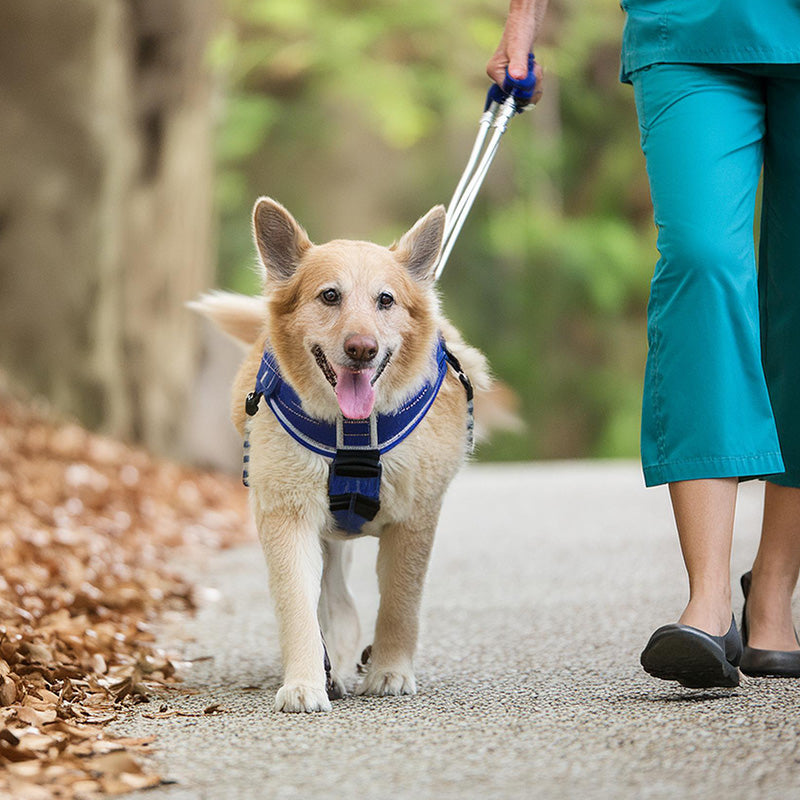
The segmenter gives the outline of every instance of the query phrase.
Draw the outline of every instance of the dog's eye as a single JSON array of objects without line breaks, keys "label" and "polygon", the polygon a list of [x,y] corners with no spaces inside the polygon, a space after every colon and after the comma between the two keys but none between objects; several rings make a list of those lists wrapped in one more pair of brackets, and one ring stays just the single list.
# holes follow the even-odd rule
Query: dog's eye
[{"label": "dog's eye", "polygon": [[336,289],[332,288],[324,289],[319,296],[323,302],[329,305],[335,305],[339,303],[341,298],[340,292]]},{"label": "dog's eye", "polygon": [[384,292],[379,295],[378,299],[378,303],[379,307],[383,309],[387,309],[394,305],[395,301],[393,295],[387,292]]}]

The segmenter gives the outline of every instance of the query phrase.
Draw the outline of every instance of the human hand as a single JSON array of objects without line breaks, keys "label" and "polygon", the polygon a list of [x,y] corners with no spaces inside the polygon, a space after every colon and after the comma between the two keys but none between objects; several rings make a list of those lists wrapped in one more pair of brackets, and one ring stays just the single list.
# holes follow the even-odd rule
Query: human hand
[{"label": "human hand", "polygon": [[[528,75],[528,55],[531,51],[536,35],[547,5],[546,0],[511,0],[510,10],[499,45],[487,64],[486,70],[489,77],[502,88],[507,69],[510,76],[517,80],[523,80]],[[540,65],[534,61],[534,75],[536,79],[536,85],[530,102],[535,104],[542,96],[543,71]]]}]

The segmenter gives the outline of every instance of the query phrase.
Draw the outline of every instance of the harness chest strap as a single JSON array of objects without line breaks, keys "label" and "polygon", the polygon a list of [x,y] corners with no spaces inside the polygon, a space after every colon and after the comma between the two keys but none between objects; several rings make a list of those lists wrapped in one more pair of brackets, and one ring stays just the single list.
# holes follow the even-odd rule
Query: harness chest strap
[{"label": "harness chest strap", "polygon": [[[391,414],[373,415],[367,420],[350,420],[340,415],[335,423],[315,419],[306,414],[296,393],[282,377],[274,357],[268,350],[264,353],[254,389],[247,397],[245,407],[248,416],[256,415],[262,396],[282,426],[294,439],[311,451],[331,459],[328,490],[329,506],[339,528],[352,533],[359,532],[365,522],[374,519],[380,508],[381,456],[405,439],[422,420],[436,398],[449,366],[455,371],[466,391],[468,408],[468,446],[471,453],[473,442],[473,395],[471,383],[458,362],[441,339],[436,349],[437,373],[435,381],[424,385],[419,392]],[[247,425],[244,445],[243,482],[248,485],[250,441]]]}]

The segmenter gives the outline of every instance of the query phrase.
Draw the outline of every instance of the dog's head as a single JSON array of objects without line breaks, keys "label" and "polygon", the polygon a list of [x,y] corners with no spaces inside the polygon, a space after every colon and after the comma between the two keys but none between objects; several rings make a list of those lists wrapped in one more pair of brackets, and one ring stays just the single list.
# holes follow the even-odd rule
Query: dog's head
[{"label": "dog's head", "polygon": [[268,338],[283,375],[298,393],[307,412],[318,418],[333,419],[340,412],[347,418],[364,419],[373,412],[391,412],[436,372],[432,354],[436,345],[438,304],[434,288],[433,271],[441,244],[446,210],[438,205],[416,223],[394,246],[387,248],[366,242],[339,240],[315,246],[287,210],[271,199],[261,198],[254,207],[254,237],[265,272],[265,292],[270,306]]}]

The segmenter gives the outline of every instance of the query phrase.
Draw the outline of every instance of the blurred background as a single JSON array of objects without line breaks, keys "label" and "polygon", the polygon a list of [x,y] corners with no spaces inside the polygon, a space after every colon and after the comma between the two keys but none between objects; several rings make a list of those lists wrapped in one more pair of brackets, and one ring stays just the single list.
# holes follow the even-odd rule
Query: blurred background
[{"label": "blurred background", "polygon": [[[316,241],[353,237],[389,244],[434,204],[447,203],[469,155],[488,84],[484,68],[500,37],[508,0],[2,0],[0,19],[0,364],[5,385],[83,424],[173,458],[234,470],[240,448],[227,416],[229,385],[240,353],[186,310],[184,303],[211,287],[257,292],[249,213],[257,195],[271,195],[289,208]],[[619,45],[624,17],[615,0],[552,0],[536,55],[546,72],[545,96],[536,109],[514,119],[440,283],[446,312],[471,342],[487,352],[496,374],[518,394],[525,431],[501,435],[479,451],[483,461],[636,456],[645,343],[645,305],[655,251],[655,234],[630,87],[618,84]]]}]

